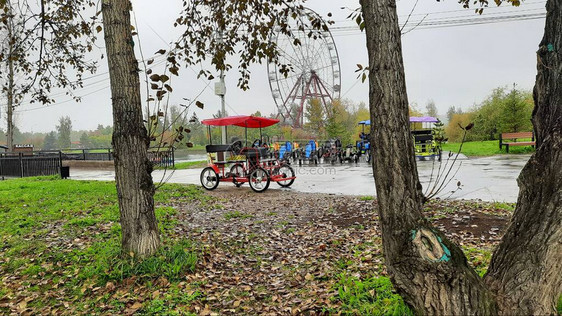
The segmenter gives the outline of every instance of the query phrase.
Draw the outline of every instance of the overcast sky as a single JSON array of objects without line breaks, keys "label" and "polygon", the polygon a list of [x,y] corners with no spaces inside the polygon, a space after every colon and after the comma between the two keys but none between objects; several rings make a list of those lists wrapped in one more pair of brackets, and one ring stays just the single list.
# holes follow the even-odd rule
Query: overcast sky
[{"label": "overcast sky", "polygon": [[[536,72],[536,51],[544,30],[544,18],[540,17],[545,11],[545,0],[527,0],[518,9],[505,6],[487,9],[480,18],[471,10],[463,10],[456,0],[438,2],[430,0],[420,0],[403,31],[408,31],[421,21],[420,26],[405,34],[402,40],[409,102],[418,104],[419,109],[424,110],[429,99],[434,100],[440,114],[444,114],[449,106],[458,106],[466,110],[483,100],[495,87],[516,85],[522,89],[533,89]],[[73,129],[95,129],[98,124],[112,124],[111,105],[106,60],[102,59],[97,75],[86,81],[85,87],[74,93],[84,98],[79,104],[62,95],[55,95],[57,103],[48,107],[26,102],[18,109],[16,123],[21,131],[45,132],[54,130],[60,116],[69,115],[73,123]],[[364,35],[355,28],[354,22],[345,19],[351,10],[340,7],[357,8],[358,1],[343,1],[309,0],[306,5],[325,17],[330,11],[336,24],[332,26],[332,32],[339,55],[342,74],[342,97],[351,100],[355,103],[368,102],[368,85],[356,79],[356,64],[367,64],[367,54]],[[176,38],[180,30],[174,29],[173,22],[181,8],[181,1],[168,0],[165,7],[161,1],[145,0],[132,0],[145,59]],[[258,110],[265,115],[277,111],[269,86],[266,65],[252,66],[252,77],[249,91],[242,91],[236,88],[238,72],[234,71],[227,73],[227,90],[226,101],[229,114],[249,114]],[[193,99],[200,94],[199,100],[205,104],[205,110],[196,110],[199,118],[208,118],[220,108],[220,99],[214,95],[214,83],[195,79],[198,68],[182,70],[180,78],[174,78],[171,104],[178,104],[184,98]],[[399,0],[398,7],[401,24],[405,22],[416,0]],[[467,18],[486,19],[467,22],[465,26],[449,26]],[[99,41],[101,49],[97,56],[104,52],[103,42]],[[499,23],[508,16],[514,21]],[[5,126],[5,116],[3,112],[1,126]]]}]

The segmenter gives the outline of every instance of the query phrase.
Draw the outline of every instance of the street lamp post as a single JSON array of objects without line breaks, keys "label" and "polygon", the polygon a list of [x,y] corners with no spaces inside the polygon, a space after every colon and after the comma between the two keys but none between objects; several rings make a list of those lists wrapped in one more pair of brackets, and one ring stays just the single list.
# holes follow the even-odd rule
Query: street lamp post
[{"label": "street lamp post", "polygon": [[[221,69],[219,78],[219,82],[215,82],[215,94],[219,96],[221,99],[221,107],[220,116],[222,117],[226,117],[225,102],[226,87],[224,77],[225,79],[224,69]],[[226,144],[227,143],[226,126],[222,126],[221,129],[221,136],[222,144]],[[222,43],[223,35],[222,30],[220,30],[218,34],[219,38],[219,42]]]}]

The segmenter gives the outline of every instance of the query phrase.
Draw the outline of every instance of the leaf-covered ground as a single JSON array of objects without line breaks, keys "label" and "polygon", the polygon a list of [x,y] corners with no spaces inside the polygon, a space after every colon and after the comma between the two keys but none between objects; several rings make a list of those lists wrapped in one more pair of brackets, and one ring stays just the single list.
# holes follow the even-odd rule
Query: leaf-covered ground
[{"label": "leaf-covered ground", "polygon": [[[42,179],[0,181],[0,279],[0,314],[201,314],[379,314],[401,315],[411,313],[393,289],[386,275],[376,211],[376,200],[370,197],[359,197],[295,193],[290,191],[270,190],[262,194],[253,193],[249,188],[222,187],[210,193],[193,186],[166,185],[156,194],[157,214],[163,238],[163,247],[157,255],[141,261],[119,252],[120,230],[114,183]],[[470,262],[483,274],[488,264],[491,252],[506,227],[513,205],[472,201],[436,201],[426,206],[426,214],[434,224],[463,246]]]}]

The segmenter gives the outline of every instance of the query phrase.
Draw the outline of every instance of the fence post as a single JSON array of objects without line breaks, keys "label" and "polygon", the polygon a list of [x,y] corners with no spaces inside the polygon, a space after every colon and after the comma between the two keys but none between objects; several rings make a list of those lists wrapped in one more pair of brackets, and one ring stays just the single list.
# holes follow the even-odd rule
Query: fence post
[{"label": "fence post", "polygon": [[83,155],[83,160],[86,160],[85,149],[82,149]]},{"label": "fence post", "polygon": [[23,153],[20,152],[19,154],[20,168],[20,175],[22,179],[24,176],[23,158]]},{"label": "fence post", "polygon": [[171,147],[172,161],[172,167],[175,168],[175,151],[173,146]]},{"label": "fence post", "polygon": [[62,180],[62,151],[59,151],[59,173]]},{"label": "fence post", "polygon": [[108,148],[108,161],[109,161],[113,160],[111,158],[111,148]]}]

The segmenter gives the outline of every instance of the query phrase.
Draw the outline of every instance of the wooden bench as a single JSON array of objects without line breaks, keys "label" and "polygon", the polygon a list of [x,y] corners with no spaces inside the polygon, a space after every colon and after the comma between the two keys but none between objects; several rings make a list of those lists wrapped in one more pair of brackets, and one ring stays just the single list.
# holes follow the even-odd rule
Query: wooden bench
[{"label": "wooden bench", "polygon": [[[533,132],[517,132],[515,133],[504,133],[500,134],[499,145],[500,151],[504,145],[506,148],[506,152],[509,153],[509,146],[535,146],[536,142],[535,141]],[[530,137],[531,141],[517,141],[517,139],[529,139]],[[508,139],[508,142],[504,141]]]}]

